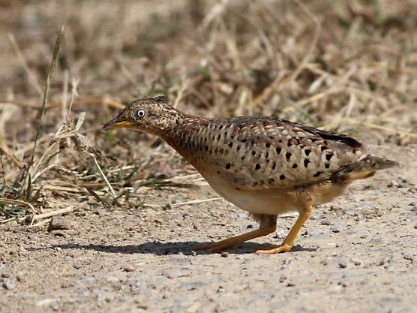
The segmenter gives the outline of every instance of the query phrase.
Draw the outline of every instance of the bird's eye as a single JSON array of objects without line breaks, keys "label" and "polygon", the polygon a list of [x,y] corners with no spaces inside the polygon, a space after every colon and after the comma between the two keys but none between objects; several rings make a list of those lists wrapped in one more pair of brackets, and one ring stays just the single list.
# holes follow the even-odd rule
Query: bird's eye
[{"label": "bird's eye", "polygon": [[137,116],[141,118],[145,116],[146,115],[146,111],[143,109],[139,109],[137,112]]}]

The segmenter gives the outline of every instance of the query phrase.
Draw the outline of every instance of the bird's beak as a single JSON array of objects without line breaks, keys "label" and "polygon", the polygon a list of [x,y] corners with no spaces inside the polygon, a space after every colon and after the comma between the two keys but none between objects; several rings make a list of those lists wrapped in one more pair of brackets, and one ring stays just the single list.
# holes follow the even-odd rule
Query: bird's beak
[{"label": "bird's beak", "polygon": [[118,128],[131,128],[134,124],[134,123],[125,119],[124,117],[118,116],[110,121],[104,125],[102,129],[105,130],[110,130]]}]

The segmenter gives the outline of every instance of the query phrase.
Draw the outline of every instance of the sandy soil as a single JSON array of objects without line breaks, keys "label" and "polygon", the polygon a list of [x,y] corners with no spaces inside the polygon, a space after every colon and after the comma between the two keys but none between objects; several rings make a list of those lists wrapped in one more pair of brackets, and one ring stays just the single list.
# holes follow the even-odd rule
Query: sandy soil
[{"label": "sandy soil", "polygon": [[[249,242],[223,253],[189,252],[188,248],[199,242],[219,239],[244,232],[258,226],[244,212],[222,200],[170,208],[166,204],[186,201],[192,198],[205,199],[217,197],[208,186],[195,189],[152,190],[147,197],[161,204],[158,208],[123,210],[98,208],[94,211],[82,211],[64,217],[69,230],[30,229],[26,227],[10,226],[2,232],[0,244],[0,273],[3,283],[0,300],[0,312],[275,312],[279,310],[299,312],[416,312],[417,302],[416,296],[417,214],[416,146],[401,148],[397,146],[375,147],[376,153],[398,159],[404,167],[381,172],[375,178],[354,184],[345,195],[332,203],[316,208],[292,251],[286,254],[264,256],[253,254],[256,242]],[[277,233],[255,241],[267,244],[278,244],[295,221],[295,216],[279,217]]]}]

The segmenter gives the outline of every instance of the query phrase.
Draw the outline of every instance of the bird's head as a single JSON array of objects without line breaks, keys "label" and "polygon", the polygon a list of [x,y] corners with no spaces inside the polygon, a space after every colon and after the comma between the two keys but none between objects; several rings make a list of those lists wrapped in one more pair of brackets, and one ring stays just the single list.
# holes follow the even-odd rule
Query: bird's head
[{"label": "bird's head", "polygon": [[103,130],[110,130],[118,128],[130,128],[156,135],[161,136],[174,125],[180,123],[182,114],[167,104],[163,96],[158,96],[153,98],[137,99],[132,102],[118,114],[118,116],[107,123],[103,126]]}]

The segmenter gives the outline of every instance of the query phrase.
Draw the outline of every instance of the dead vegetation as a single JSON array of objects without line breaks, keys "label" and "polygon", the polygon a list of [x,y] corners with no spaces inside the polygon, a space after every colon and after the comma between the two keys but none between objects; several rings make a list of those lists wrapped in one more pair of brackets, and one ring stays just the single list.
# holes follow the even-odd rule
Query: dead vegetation
[{"label": "dead vegetation", "polygon": [[[1,28],[8,31],[1,34],[0,113],[0,147],[1,157],[0,176],[0,223],[21,223],[42,227],[53,215],[111,205],[134,207],[146,205],[146,192],[149,187],[168,188],[201,184],[201,177],[165,144],[144,134],[121,131],[117,133],[102,133],[101,126],[132,98],[164,93],[174,106],[189,113],[208,116],[257,115],[271,115],[357,135],[364,131],[372,144],[389,141],[402,145],[417,141],[417,2],[413,0],[392,2],[387,0],[365,1],[330,1],[322,0],[298,1],[234,1],[230,0],[182,1],[124,1],[117,5],[112,1],[64,1],[0,1]],[[65,26],[59,55],[55,42],[61,26]]]}]

